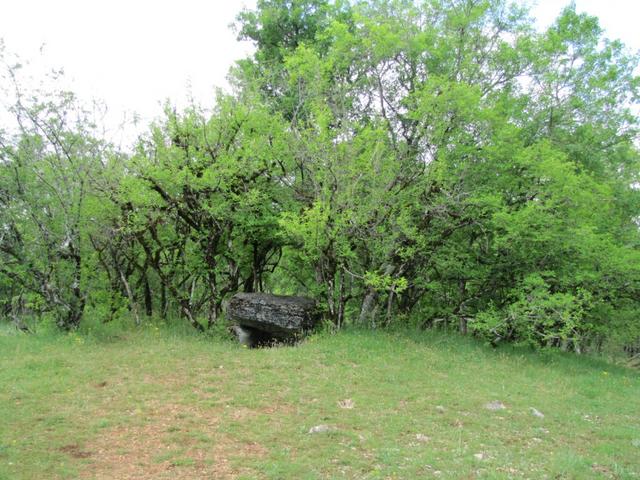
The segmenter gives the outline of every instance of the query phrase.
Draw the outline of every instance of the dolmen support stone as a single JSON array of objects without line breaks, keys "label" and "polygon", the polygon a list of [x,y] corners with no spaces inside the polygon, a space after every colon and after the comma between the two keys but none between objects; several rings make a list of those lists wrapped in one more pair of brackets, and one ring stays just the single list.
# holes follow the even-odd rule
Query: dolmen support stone
[{"label": "dolmen support stone", "polygon": [[280,342],[292,343],[305,332],[313,328],[319,320],[315,303],[311,298],[295,296],[282,296],[263,293],[238,293],[231,298],[227,305],[227,317],[234,323],[233,330],[240,342],[248,347],[265,346]]}]

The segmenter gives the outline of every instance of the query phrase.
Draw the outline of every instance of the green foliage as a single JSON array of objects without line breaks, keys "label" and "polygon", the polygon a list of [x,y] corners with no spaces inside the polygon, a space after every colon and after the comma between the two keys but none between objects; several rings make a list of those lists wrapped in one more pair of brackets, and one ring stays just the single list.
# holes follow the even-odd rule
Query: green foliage
[{"label": "green foliage", "polygon": [[[470,320],[477,335],[500,330],[498,337],[535,345],[560,345],[581,350],[617,334],[620,323],[603,317],[601,304],[630,306],[626,299],[637,294],[639,272],[634,261],[612,274],[610,255],[638,255],[638,191],[633,186],[638,174],[637,121],[629,107],[637,98],[638,79],[633,74],[637,61],[619,42],[603,39],[597,20],[567,8],[547,32],[535,33],[523,8],[497,1],[459,3],[367,2],[324,8],[322,21],[310,16],[305,31],[316,34],[285,45],[276,56],[258,35],[244,35],[255,40],[258,53],[237,72],[239,85],[267,93],[262,97],[287,118],[302,144],[293,151],[300,168],[299,189],[304,191],[301,211],[285,214],[280,223],[298,248],[291,251],[299,278],[325,284],[318,292],[338,325],[341,311],[376,325],[382,307],[388,324],[395,315],[424,314],[423,325],[459,322],[463,329]],[[260,4],[252,16],[240,15],[239,22],[249,29],[267,25],[274,5]],[[530,281],[543,276],[548,285],[533,290]],[[596,284],[607,282],[607,293]],[[536,305],[527,308],[527,297]]]},{"label": "green foliage", "polygon": [[[2,133],[0,172],[1,235],[0,309],[20,327],[19,319],[32,313],[51,314],[63,328],[76,328],[86,308],[103,321],[181,317],[198,330],[215,329],[226,299],[239,290],[312,295],[319,303],[328,321],[338,328],[350,323],[375,327],[403,323],[467,330],[494,343],[505,340],[540,347],[554,346],[577,351],[601,350],[612,342],[636,353],[640,339],[640,188],[637,106],[640,82],[635,73],[639,60],[618,41],[606,39],[596,19],[567,6],[547,32],[536,32],[525,8],[504,0],[434,1],[377,0],[348,3],[319,0],[259,0],[255,9],[241,12],[237,24],[238,38],[255,42],[256,54],[237,63],[231,73],[235,94],[217,96],[215,108],[206,115],[196,105],[180,113],[167,108],[164,118],[151,125],[131,155],[97,141],[87,117],[69,121],[77,106],[71,94],[44,97],[21,95],[12,109],[20,127],[14,134]],[[15,68],[8,65],[9,78],[16,85]]]},{"label": "green foliage", "polygon": [[58,326],[64,329],[76,329],[83,315],[91,282],[86,273],[90,268],[88,236],[93,232],[91,202],[101,194],[93,178],[102,176],[110,146],[99,139],[90,115],[69,92],[43,91],[33,95],[21,91],[19,65],[8,64],[1,49],[0,58],[2,66],[2,90],[9,105],[5,105],[6,111],[15,121],[14,129],[0,133],[0,285],[9,285],[7,312],[19,328],[28,329],[21,319],[30,312],[47,313],[54,317]]},{"label": "green foliage", "polygon": [[577,296],[567,293],[552,293],[548,284],[539,274],[532,274],[524,279],[520,288],[514,292],[517,299],[502,312],[488,310],[480,313],[471,325],[471,329],[494,342],[506,339],[514,339],[519,343],[535,347],[540,346],[561,346],[565,348],[569,345],[580,346],[582,337],[588,336],[585,314],[590,307],[591,295],[585,291],[579,291]]}]

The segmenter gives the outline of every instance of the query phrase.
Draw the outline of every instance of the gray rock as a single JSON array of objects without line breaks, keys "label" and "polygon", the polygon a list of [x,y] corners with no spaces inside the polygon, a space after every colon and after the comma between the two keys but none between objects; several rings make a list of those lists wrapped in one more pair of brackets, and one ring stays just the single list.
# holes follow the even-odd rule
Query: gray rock
[{"label": "gray rock", "polygon": [[328,425],[318,425],[311,428],[308,433],[310,434],[325,433],[331,432],[336,430],[335,427],[332,427]]},{"label": "gray rock", "polygon": [[355,402],[351,399],[347,399],[339,401],[338,402],[338,406],[343,409],[353,409],[355,406]]},{"label": "gray rock", "polygon": [[241,343],[250,347],[272,344],[276,342],[291,341],[306,331],[312,329],[319,320],[314,300],[305,297],[287,296],[281,296],[263,293],[238,293],[231,298],[227,305],[227,316],[235,325],[232,329]]},{"label": "gray rock", "polygon": [[501,402],[497,400],[495,400],[484,405],[485,409],[493,411],[503,410],[507,407]]},{"label": "gray rock", "polygon": [[535,408],[531,407],[530,408],[531,414],[536,417],[539,418],[545,418],[545,415],[541,412]]}]

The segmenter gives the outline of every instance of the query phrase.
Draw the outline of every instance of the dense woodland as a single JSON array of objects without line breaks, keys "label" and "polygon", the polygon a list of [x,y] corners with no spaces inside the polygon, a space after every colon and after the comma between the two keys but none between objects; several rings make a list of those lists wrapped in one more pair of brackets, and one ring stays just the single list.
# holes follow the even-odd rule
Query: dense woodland
[{"label": "dense woodland", "polygon": [[382,327],[401,324],[457,330],[497,343],[508,341],[540,347],[558,347],[579,352],[596,351],[609,344],[634,349],[640,340],[640,215],[637,57],[618,41],[605,39],[596,19],[567,7],[550,28],[540,33],[524,7],[504,0],[258,0],[256,10],[240,12],[236,25],[238,38],[254,42],[256,54],[237,63],[230,73],[234,93],[218,93],[212,112],[195,105],[183,112],[167,107],[165,117],[152,124],[129,152],[106,142],[92,113],[69,92],[25,88],[19,67],[3,55],[2,87],[12,121],[0,127],[0,317],[26,330],[46,321],[68,331],[87,321],[181,319],[203,332],[223,322],[225,300],[240,290],[307,295],[316,299],[330,324]]}]

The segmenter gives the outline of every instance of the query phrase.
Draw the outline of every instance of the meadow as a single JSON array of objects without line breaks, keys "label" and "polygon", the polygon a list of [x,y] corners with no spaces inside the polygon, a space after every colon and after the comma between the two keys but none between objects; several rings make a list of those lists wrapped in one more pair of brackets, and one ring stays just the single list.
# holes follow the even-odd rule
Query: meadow
[{"label": "meadow", "polygon": [[315,334],[298,346],[248,350],[228,340],[149,325],[137,330],[91,333],[21,335],[5,329],[0,335],[0,470],[1,480],[38,479],[188,479],[301,479],[530,478],[535,479],[636,478],[640,476],[640,377],[637,372],[596,359],[547,351],[537,353],[512,348],[494,349],[466,338],[433,332],[344,331],[337,334]]}]

